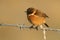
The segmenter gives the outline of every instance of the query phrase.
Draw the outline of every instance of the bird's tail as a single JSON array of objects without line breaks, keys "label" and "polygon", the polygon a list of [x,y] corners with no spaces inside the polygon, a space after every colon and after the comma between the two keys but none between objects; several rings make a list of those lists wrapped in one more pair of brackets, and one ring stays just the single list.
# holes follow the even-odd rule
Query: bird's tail
[{"label": "bird's tail", "polygon": [[49,25],[45,23],[43,24],[47,27],[49,27]]}]

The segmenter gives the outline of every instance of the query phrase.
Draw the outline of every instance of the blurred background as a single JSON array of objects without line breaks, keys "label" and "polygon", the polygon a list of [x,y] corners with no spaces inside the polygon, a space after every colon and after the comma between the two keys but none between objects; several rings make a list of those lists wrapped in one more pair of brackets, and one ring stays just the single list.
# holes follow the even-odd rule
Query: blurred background
[{"label": "blurred background", "polygon": [[[29,26],[30,24],[27,19],[26,14],[24,11],[26,11],[27,8],[32,7],[36,8],[46,13],[46,14],[51,18],[47,19],[47,24],[52,28],[60,28],[60,0],[0,0],[0,23],[11,24],[24,24]],[[7,26],[0,26],[0,40],[43,40],[43,35],[42,31],[39,30],[37,31],[33,29],[32,30],[26,29],[24,29],[20,30],[19,28],[10,26],[9,27]],[[58,32],[48,31],[47,33],[46,31],[47,39],[48,40],[60,40],[60,33]]]}]

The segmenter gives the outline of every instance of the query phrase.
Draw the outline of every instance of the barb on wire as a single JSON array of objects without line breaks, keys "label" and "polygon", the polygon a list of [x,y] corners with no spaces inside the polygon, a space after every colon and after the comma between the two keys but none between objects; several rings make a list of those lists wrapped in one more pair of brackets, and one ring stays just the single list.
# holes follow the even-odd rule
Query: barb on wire
[{"label": "barb on wire", "polygon": [[43,29],[44,40],[46,40],[47,36],[46,38],[46,31],[47,30]]}]

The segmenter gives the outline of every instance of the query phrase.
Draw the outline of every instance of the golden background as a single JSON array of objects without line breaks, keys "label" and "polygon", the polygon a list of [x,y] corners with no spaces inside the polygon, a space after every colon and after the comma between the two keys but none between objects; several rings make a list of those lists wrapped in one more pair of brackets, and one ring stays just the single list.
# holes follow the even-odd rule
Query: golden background
[{"label": "golden background", "polygon": [[[0,0],[0,23],[11,24],[23,24],[30,25],[30,24],[27,19],[26,14],[24,11],[26,11],[27,8],[32,7],[36,8],[46,13],[50,18],[48,19],[47,20],[48,25],[52,28],[60,28],[60,0]],[[33,30],[24,29],[20,30],[19,28],[10,26],[8,27],[9,26],[4,27],[6,26],[0,26],[0,40],[43,40],[43,35],[42,31],[38,30],[39,31]],[[60,40],[60,33],[58,32],[48,31],[46,35],[47,35],[47,40]]]}]

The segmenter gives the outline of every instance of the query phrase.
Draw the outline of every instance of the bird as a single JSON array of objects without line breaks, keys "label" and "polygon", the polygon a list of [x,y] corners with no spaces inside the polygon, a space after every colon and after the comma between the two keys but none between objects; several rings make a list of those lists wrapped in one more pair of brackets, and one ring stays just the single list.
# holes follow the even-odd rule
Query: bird
[{"label": "bird", "polygon": [[31,7],[27,8],[25,12],[26,12],[28,21],[33,25],[30,27],[30,29],[33,28],[34,24],[36,26],[35,29],[38,30],[38,26],[43,24],[47,27],[49,27],[49,26],[46,22],[46,18],[48,18],[50,17],[45,14],[47,13],[42,12],[39,10],[35,8]]}]

